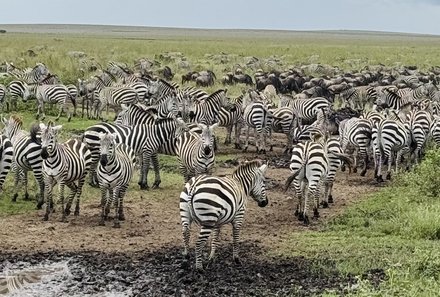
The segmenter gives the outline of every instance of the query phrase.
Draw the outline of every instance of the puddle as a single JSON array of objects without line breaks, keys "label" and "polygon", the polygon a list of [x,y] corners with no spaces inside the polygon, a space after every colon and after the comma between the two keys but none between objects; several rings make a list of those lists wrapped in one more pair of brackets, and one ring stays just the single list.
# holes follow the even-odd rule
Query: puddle
[{"label": "puddle", "polygon": [[43,265],[34,265],[24,262],[15,263],[15,264],[6,263],[0,277],[0,296],[21,297],[39,297],[43,296],[47,297],[66,296],[78,297],[82,296],[93,297],[119,297],[132,296],[131,290],[123,292],[73,293],[68,293],[72,288],[72,282],[75,282],[74,277],[71,272],[72,266],[69,266],[69,261],[65,261]]}]

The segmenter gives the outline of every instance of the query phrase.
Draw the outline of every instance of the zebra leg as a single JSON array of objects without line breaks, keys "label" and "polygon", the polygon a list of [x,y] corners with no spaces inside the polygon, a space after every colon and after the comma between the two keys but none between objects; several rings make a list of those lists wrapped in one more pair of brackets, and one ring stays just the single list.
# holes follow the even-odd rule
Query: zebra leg
[{"label": "zebra leg", "polygon": [[101,186],[101,218],[99,224],[99,226],[105,226],[106,215],[105,210],[107,206],[107,201],[111,198],[107,195],[110,194],[107,192],[109,192],[107,188],[103,186]]},{"label": "zebra leg", "polygon": [[140,187],[140,189],[145,190],[149,190],[147,177],[150,165],[150,156],[146,156],[148,155],[144,152],[143,152],[141,157],[142,159],[142,165],[140,169],[140,178],[138,183]]},{"label": "zebra leg", "polygon": [[48,221],[51,210],[53,208],[52,191],[54,186],[56,182],[53,178],[49,177],[45,179],[45,193],[46,207],[46,211],[45,215],[43,219],[44,221]]},{"label": "zebra leg", "polygon": [[71,207],[73,200],[77,194],[78,188],[75,184],[74,182],[67,184],[66,184],[70,190],[71,192],[68,197],[65,209],[64,213],[65,211],[66,216],[70,215],[71,211]]},{"label": "zebra leg", "polygon": [[240,138],[241,131],[242,127],[242,125],[238,123],[236,123],[235,126],[235,148],[237,149],[241,149]]},{"label": "zebra leg", "polygon": [[324,182],[324,198],[321,204],[323,208],[328,208],[329,206],[329,196],[330,190],[332,186],[333,183],[330,181],[328,180]]},{"label": "zebra leg", "polygon": [[125,196],[127,189],[128,185],[123,185],[125,186],[121,186],[118,196],[119,198],[118,215],[119,220],[121,221],[125,221],[125,217],[123,204],[123,200]]},{"label": "zebra leg", "polygon": [[158,155],[159,154],[155,153],[151,155],[151,159],[155,173],[155,180],[152,186],[152,190],[153,189],[159,188],[160,182],[161,184],[160,171],[159,164]]},{"label": "zebra leg", "polygon": [[203,253],[202,252],[207,240],[212,232],[213,231],[212,227],[209,227],[203,226],[200,231],[196,245],[195,253],[196,255],[196,268],[199,272],[203,269],[202,258]]},{"label": "zebra leg", "polygon": [[249,140],[250,127],[248,126],[246,130],[245,143],[245,145],[243,149],[243,152],[246,152],[248,148]]},{"label": "zebra leg", "polygon": [[34,170],[34,177],[39,187],[39,192],[37,201],[37,205],[36,207],[37,209],[41,209],[43,204],[44,204],[44,187],[45,189],[44,179],[41,171],[38,171]]},{"label": "zebra leg", "polygon": [[359,148],[357,147],[355,147],[354,154],[354,160],[353,169],[353,173],[357,173],[358,161],[359,152]]},{"label": "zebra leg", "polygon": [[369,160],[367,149],[366,147],[364,148],[362,148],[362,150],[360,152],[361,157],[363,157],[363,166],[362,170],[360,174],[360,176],[365,176],[367,171]]},{"label": "zebra leg", "polygon": [[241,261],[238,254],[238,246],[240,237],[240,233],[242,224],[243,216],[243,212],[239,213],[237,213],[236,217],[232,223],[233,246],[233,259],[236,265],[241,265]]},{"label": "zebra leg", "polygon": [[86,176],[86,174],[85,174],[79,179],[76,194],[76,202],[75,207],[74,216],[79,216],[80,212],[80,199],[82,194],[82,190],[85,182]]},{"label": "zebra leg", "polygon": [[[62,179],[59,183],[58,187],[59,191],[59,199],[61,206],[61,213],[62,215],[61,222],[66,222],[66,218],[67,214],[66,213],[66,209],[64,203],[64,195],[65,183]],[[70,210],[69,211],[70,213]]]},{"label": "zebra leg", "polygon": [[215,260],[215,254],[217,247],[218,249],[219,242],[220,228],[218,227],[216,228],[214,228],[212,237],[211,242],[211,248],[210,255],[208,259],[208,263],[206,267],[207,269],[208,267],[208,266],[213,264]]},{"label": "zebra leg", "polygon": [[12,202],[16,202],[17,201],[18,193],[18,185],[20,181],[20,173],[24,172],[19,168],[17,164],[17,167],[14,173],[14,190],[15,188],[14,194],[12,200]]},{"label": "zebra leg", "polygon": [[[191,221],[186,218],[187,217],[183,218],[183,216],[181,219],[183,240],[184,242],[184,249],[182,255],[183,255],[185,259],[189,259],[189,255],[188,253],[189,249],[190,237],[190,231]],[[189,211],[189,210],[190,209],[186,210]],[[181,206],[182,208],[182,203]]]},{"label": "zebra leg", "polygon": [[23,186],[25,190],[24,200],[29,201],[28,184],[28,172],[29,171],[25,170],[23,172]]},{"label": "zebra leg", "polygon": [[121,203],[120,189],[117,188],[119,187],[116,187],[113,192],[112,201],[114,202],[115,210],[114,221],[113,228],[120,228],[119,215],[120,208],[119,210],[119,208]]},{"label": "zebra leg", "polygon": [[398,158],[395,159],[397,160],[393,160],[394,156],[393,152],[391,151],[388,158],[388,167],[386,177],[387,180],[390,180],[391,178],[391,174],[393,161],[395,161],[396,167],[396,172],[398,168]]},{"label": "zebra leg", "polygon": [[257,128],[254,128],[254,137],[256,149],[256,153],[258,153],[259,152],[261,143],[260,142],[261,133],[257,132]]}]

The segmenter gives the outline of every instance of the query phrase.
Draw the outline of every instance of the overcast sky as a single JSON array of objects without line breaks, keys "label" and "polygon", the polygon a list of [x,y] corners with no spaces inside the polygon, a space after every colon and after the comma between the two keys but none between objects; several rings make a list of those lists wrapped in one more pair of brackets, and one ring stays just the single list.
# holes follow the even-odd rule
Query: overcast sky
[{"label": "overcast sky", "polygon": [[158,0],[11,0],[2,2],[0,13],[0,23],[7,24],[34,24],[38,23],[53,24],[103,24],[172,27],[209,28],[277,29],[296,30],[320,30],[343,29],[387,31],[417,33],[440,34],[440,0],[299,0]]}]

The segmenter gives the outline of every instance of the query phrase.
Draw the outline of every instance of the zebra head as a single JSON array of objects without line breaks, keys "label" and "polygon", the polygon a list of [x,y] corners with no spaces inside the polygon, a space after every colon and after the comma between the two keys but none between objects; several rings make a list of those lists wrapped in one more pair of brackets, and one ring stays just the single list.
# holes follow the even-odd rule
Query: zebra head
[{"label": "zebra head", "polygon": [[100,162],[102,166],[106,166],[109,162],[111,163],[114,158],[115,153],[116,141],[116,133],[101,133],[99,134],[100,142]]},{"label": "zebra head", "polygon": [[53,126],[53,122],[49,121],[47,127],[44,123],[40,123],[41,137],[41,155],[43,159],[46,159],[55,151],[57,142],[57,136],[59,132],[62,128],[62,125]]},{"label": "zebra head", "polygon": [[252,196],[253,200],[257,202],[259,207],[264,207],[268,204],[268,200],[266,192],[266,180],[265,176],[267,169],[267,165],[263,164],[261,165],[260,161],[251,161],[244,164],[239,165],[233,174],[233,177],[237,178],[242,184],[247,195]]},{"label": "zebra head", "polygon": [[199,124],[199,125],[202,129],[201,137],[202,145],[202,149],[205,155],[206,156],[207,156],[211,155],[214,151],[214,141],[215,135],[214,137],[213,131],[218,125],[218,123],[212,124],[214,125],[208,126],[203,124]]},{"label": "zebra head", "polygon": [[11,115],[9,119],[3,118],[2,119],[2,123],[4,124],[3,133],[6,136],[10,139],[17,133],[17,131],[21,130],[23,122],[22,123],[22,119],[15,115]]}]

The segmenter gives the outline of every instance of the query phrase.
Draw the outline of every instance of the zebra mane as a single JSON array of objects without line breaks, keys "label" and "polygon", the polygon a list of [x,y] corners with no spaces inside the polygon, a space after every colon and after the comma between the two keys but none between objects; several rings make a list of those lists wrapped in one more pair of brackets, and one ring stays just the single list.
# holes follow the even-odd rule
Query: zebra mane
[{"label": "zebra mane", "polygon": [[240,164],[234,171],[232,175],[235,176],[240,175],[244,172],[247,172],[251,170],[259,167],[262,165],[261,161],[257,160],[252,160],[254,161],[250,161],[243,164]]},{"label": "zebra mane", "polygon": [[176,88],[168,82],[161,78],[159,78],[158,81],[162,84],[171,89],[174,89],[175,91]]},{"label": "zebra mane", "polygon": [[21,117],[20,117],[17,115],[11,115],[11,117],[10,117],[15,124],[19,127],[21,127],[23,125],[23,121],[22,121]]},{"label": "zebra mane", "polygon": [[209,95],[207,99],[208,99],[217,95],[217,94],[221,94],[219,93],[224,92],[226,95],[227,89],[220,89],[216,91]]}]

